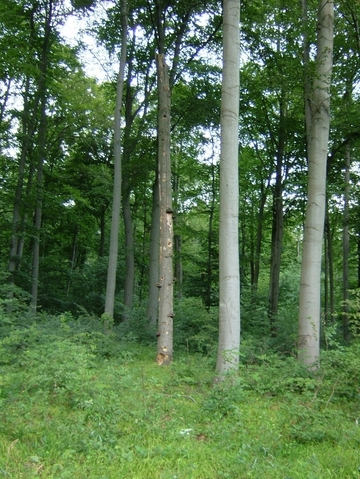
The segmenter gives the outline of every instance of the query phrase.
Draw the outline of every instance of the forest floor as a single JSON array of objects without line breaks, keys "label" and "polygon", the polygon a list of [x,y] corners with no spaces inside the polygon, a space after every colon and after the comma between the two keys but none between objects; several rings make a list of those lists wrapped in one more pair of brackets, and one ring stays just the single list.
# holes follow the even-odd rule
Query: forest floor
[{"label": "forest floor", "polygon": [[295,479],[360,478],[360,460],[359,395],[353,393],[349,374],[336,368],[333,360],[330,372],[322,372],[316,376],[294,370],[295,362],[264,356],[249,364],[242,366],[238,377],[213,388],[214,360],[197,354],[178,354],[170,367],[159,367],[155,362],[155,347],[140,346],[133,342],[122,342],[90,332],[74,332],[65,322],[62,326],[64,334],[43,334],[41,328],[33,327],[20,331],[14,330],[0,342],[0,477],[12,478],[131,479],[210,479],[220,478]]}]

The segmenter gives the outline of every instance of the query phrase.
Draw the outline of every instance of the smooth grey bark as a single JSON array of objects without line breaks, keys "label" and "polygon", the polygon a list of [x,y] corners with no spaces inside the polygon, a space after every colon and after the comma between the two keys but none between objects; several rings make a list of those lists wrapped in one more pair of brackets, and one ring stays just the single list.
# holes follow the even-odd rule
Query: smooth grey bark
[{"label": "smooth grey bark", "polygon": [[127,50],[127,0],[122,0],[121,6],[122,26],[121,49],[119,70],[117,84],[116,103],[114,117],[114,176],[113,197],[110,242],[109,259],[107,277],[105,304],[104,313],[110,317],[105,317],[104,326],[105,333],[109,332],[111,319],[114,315],[117,264],[118,254],[119,228],[121,205],[121,111],[123,98],[124,80]]},{"label": "smooth grey bark", "polygon": [[157,352],[156,362],[160,365],[167,365],[172,361],[173,353],[173,284],[174,280],[173,273],[173,220],[171,174],[170,143],[170,96],[169,73],[164,54],[158,54],[156,58],[157,62],[159,102],[158,123],[158,158],[160,221],[160,246],[159,267],[160,271],[159,286],[159,308]]},{"label": "smooth grey bark", "polygon": [[219,338],[215,381],[222,381],[226,372],[238,370],[240,342],[240,282],[239,259],[239,189],[238,166],[238,145],[239,137],[238,132],[239,110],[239,59],[240,55],[239,40],[240,6],[240,0],[224,0],[223,7],[223,62],[221,108],[221,148],[220,171],[220,222],[219,251]]},{"label": "smooth grey bark", "polygon": [[306,215],[303,244],[300,288],[299,311],[298,352],[299,361],[305,365],[316,367],[320,352],[320,327],[321,299],[320,295],[321,277],[322,244],[324,228],[325,212],[326,180],[326,172],[330,123],[330,91],[332,67],[333,35],[333,24],[334,18],[333,3],[326,0],[320,0],[318,6],[317,53],[311,105],[312,111],[308,156],[309,161],[308,174],[308,189]]}]

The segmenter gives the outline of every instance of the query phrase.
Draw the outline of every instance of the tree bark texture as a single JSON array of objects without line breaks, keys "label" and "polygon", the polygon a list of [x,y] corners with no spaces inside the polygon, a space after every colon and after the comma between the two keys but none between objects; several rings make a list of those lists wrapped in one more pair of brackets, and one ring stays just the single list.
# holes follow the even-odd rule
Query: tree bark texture
[{"label": "tree bark texture", "polygon": [[238,129],[239,107],[239,38],[240,4],[239,0],[224,0],[223,7],[223,63],[221,109],[221,148],[220,171],[220,220],[219,251],[219,338],[216,368],[217,380],[222,380],[226,371],[238,369],[240,341],[240,282],[239,259],[239,189],[238,166]]},{"label": "tree bark texture", "polygon": [[310,366],[319,360],[320,344],[320,326],[321,300],[320,296],[321,276],[322,244],[324,228],[326,187],[326,173],[330,119],[330,90],[332,67],[333,35],[333,22],[334,18],[333,3],[326,0],[320,0],[318,10],[317,48],[316,69],[313,82],[312,101],[312,113],[308,151],[309,164],[308,169],[308,194],[303,244],[300,291],[299,310],[298,355],[300,361],[305,365]]},{"label": "tree bark texture", "polygon": [[[105,306],[104,312],[112,318],[114,314],[117,263],[118,255],[119,226],[121,206],[121,112],[123,96],[124,80],[127,50],[127,0],[122,0],[121,8],[122,20],[122,41],[119,70],[117,84],[116,103],[114,117],[114,175],[113,198],[109,258],[106,289]],[[105,318],[104,331],[108,334],[110,326]]]},{"label": "tree bark texture", "polygon": [[158,285],[160,290],[159,297],[159,308],[157,354],[156,360],[159,365],[167,365],[172,361],[173,353],[173,283],[174,279],[173,272],[173,220],[171,174],[170,143],[170,98],[169,73],[164,54],[157,54],[157,64],[159,98],[158,127],[158,163],[159,185],[160,220],[160,256],[159,260],[160,276]]}]

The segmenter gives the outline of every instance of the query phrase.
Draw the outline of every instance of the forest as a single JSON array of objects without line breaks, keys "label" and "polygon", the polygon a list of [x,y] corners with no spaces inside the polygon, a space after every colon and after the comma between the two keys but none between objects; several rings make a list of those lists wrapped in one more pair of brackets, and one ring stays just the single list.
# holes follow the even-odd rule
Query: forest
[{"label": "forest", "polygon": [[287,479],[360,478],[359,385],[360,353],[360,209],[358,155],[360,151],[360,3],[356,0],[267,0],[2,0],[0,6],[0,223],[0,477],[206,479],[228,478]]}]

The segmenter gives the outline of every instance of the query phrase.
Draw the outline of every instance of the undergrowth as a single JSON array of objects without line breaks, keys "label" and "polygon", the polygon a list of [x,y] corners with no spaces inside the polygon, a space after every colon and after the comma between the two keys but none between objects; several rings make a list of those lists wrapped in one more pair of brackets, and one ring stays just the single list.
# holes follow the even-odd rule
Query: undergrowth
[{"label": "undergrowth", "polygon": [[130,334],[124,338],[115,327],[113,334],[104,337],[99,321],[94,318],[74,319],[69,313],[57,317],[44,317],[39,320],[6,322],[0,342],[0,477],[19,478],[140,479],[213,479],[220,478],[293,479],[360,478],[359,382],[360,360],[360,344],[324,352],[320,369],[315,374],[305,370],[291,357],[283,357],[257,347],[250,339],[244,341],[240,374],[219,385],[213,386],[214,357],[199,354],[181,353],[168,368],[161,368],[155,364],[155,346],[138,346]]}]

